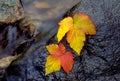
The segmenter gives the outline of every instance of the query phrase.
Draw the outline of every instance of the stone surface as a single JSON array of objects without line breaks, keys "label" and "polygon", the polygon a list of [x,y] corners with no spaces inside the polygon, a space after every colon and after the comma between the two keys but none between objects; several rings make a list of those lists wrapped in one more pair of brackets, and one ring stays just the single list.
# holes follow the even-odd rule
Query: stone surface
[{"label": "stone surface", "polygon": [[[22,55],[26,50],[28,50],[31,44],[34,43],[34,37],[38,39],[37,41],[43,41],[44,43],[56,32],[57,28],[56,26],[58,22],[61,19],[61,15],[66,12],[66,10],[72,6],[80,0],[72,1],[74,0],[65,0],[67,1],[62,0],[58,2],[56,2],[56,0],[51,1],[37,0],[23,0],[25,1],[17,0],[0,0],[0,19],[1,17],[0,24],[0,80],[3,76],[5,72],[6,74],[6,69],[11,63],[11,62],[17,58],[19,59],[19,55]],[[43,8],[47,5],[45,4],[49,5],[49,8]],[[27,14],[24,15],[23,9]],[[49,31],[49,35],[47,34]],[[17,56],[18,54],[18,57],[15,56]],[[67,2],[67,6],[66,4]],[[61,5],[62,3],[62,7]],[[25,5],[22,5],[23,4]],[[40,7],[37,7],[38,6]],[[60,11],[62,12],[59,12]]]},{"label": "stone surface", "polygon": [[[69,12],[74,14],[77,13],[85,13],[89,15],[95,24],[97,32],[98,33],[94,36],[87,36],[87,40],[83,49],[80,56],[79,57],[74,54],[75,58],[75,62],[74,66],[72,70],[68,76],[61,68],[61,71],[60,72],[56,72],[46,76],[44,71],[45,69],[45,65],[46,57],[49,55],[45,47],[46,43],[44,43],[40,41],[38,41],[31,46],[30,48],[21,59],[14,61],[11,65],[7,70],[7,72],[2,80],[11,81],[119,81],[120,79],[120,31],[120,14],[119,16],[120,10],[120,1],[118,0],[83,0],[79,7],[74,10],[75,11]],[[47,41],[50,42],[54,42],[51,40]],[[55,39],[53,38],[52,38],[53,40]]]},{"label": "stone surface", "polygon": [[[26,44],[25,43],[28,38],[25,34],[24,32],[24,35],[22,32],[24,31],[25,32],[25,30],[21,29],[20,24],[24,15],[24,14],[21,4],[19,0],[0,0],[0,78],[2,77],[5,72],[6,68],[11,64],[11,62],[17,58],[17,54],[18,54],[16,51],[17,48],[22,46],[22,44]],[[21,52],[23,51],[21,50],[20,50]],[[25,33],[27,34],[27,32]]]},{"label": "stone surface", "polygon": [[24,17],[24,15],[23,11],[21,7],[22,7],[20,3],[20,0],[0,0],[0,23],[11,23],[16,21]]}]

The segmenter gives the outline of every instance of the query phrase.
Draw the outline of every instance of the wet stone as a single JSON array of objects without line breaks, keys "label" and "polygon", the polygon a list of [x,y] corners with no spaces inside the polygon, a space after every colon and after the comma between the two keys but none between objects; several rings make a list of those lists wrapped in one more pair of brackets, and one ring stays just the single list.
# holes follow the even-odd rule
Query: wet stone
[{"label": "wet stone", "polygon": [[25,26],[21,26],[21,22],[23,21],[24,13],[22,7],[22,3],[21,5],[20,0],[0,0],[0,81],[1,81],[1,79],[5,73],[6,72],[6,68],[10,65],[12,61],[16,59],[16,58],[20,56],[17,54],[22,54],[31,44],[34,40],[33,38],[33,34],[30,29],[30,28],[29,24],[25,29]]},{"label": "wet stone", "polygon": [[[6,77],[7,81],[120,81],[120,35],[120,14],[119,16],[120,10],[120,1],[118,0],[83,0],[79,6],[74,10],[69,13],[71,13],[75,14],[76,13],[85,13],[89,15],[95,24],[97,32],[98,33],[94,36],[87,36],[87,40],[83,49],[80,56],[79,57],[75,55],[75,62],[74,66],[72,70],[68,76],[61,68],[61,71],[50,74],[46,76],[45,75],[45,63],[46,59],[45,59],[49,54],[46,49],[45,46],[47,44],[43,43],[43,44],[40,42],[34,43],[26,53],[24,57],[17,61],[12,63],[10,67],[8,68],[7,72],[4,77],[5,79]],[[11,71],[10,68],[18,69],[18,71]],[[19,70],[20,75],[16,74]],[[16,65],[18,67],[13,67]],[[53,41],[48,41],[51,42]]]},{"label": "wet stone", "polygon": [[3,23],[11,23],[16,21],[24,17],[24,15],[21,4],[20,5],[20,0],[0,0],[0,22]]}]

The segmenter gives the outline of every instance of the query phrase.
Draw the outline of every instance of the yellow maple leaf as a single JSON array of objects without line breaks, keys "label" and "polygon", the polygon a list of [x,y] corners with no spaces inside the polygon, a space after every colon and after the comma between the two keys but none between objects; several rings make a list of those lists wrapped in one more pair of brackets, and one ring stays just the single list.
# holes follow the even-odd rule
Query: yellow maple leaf
[{"label": "yellow maple leaf", "polygon": [[67,40],[69,44],[70,42],[70,47],[75,51],[76,51],[78,55],[79,55],[79,54],[82,49],[84,45],[85,38],[85,34],[81,31],[77,29],[74,29],[70,30],[67,34]]},{"label": "yellow maple leaf", "polygon": [[52,44],[45,47],[47,48],[49,53],[52,54],[54,54],[59,51],[59,48],[57,44]]},{"label": "yellow maple leaf", "polygon": [[94,25],[92,21],[89,17],[88,15],[81,13],[77,14],[76,13],[72,19],[72,17],[68,17],[62,20],[59,25],[60,25],[58,30],[57,37],[59,43],[65,35],[67,32],[67,36],[66,38],[68,43],[70,43],[70,47],[75,51],[76,51],[79,56],[80,54],[80,52],[84,45],[84,42],[86,38],[85,39],[85,34],[89,34],[92,35],[96,34],[96,30]]},{"label": "yellow maple leaf", "polygon": [[45,70],[45,75],[47,75],[53,72],[59,71],[61,67],[60,64],[60,60],[50,55],[50,56],[47,57],[47,60],[45,66],[46,67]]},{"label": "yellow maple leaf", "polygon": [[77,28],[83,31],[85,34],[94,35],[96,34],[96,30],[94,25],[92,21],[89,17],[88,15],[81,13],[79,14],[75,14],[73,18],[74,23],[73,23],[75,28]]},{"label": "yellow maple leaf", "polygon": [[70,27],[73,27],[73,21],[72,17],[66,17],[68,18],[64,18],[59,24],[60,26],[57,33],[59,34],[57,34],[58,42],[62,41],[61,40],[68,31],[69,31]]}]

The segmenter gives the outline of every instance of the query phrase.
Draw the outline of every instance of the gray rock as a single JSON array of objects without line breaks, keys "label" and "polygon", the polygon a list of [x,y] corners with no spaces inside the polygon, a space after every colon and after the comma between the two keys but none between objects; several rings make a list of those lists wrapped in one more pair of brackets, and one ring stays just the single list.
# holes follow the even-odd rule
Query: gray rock
[{"label": "gray rock", "polygon": [[[26,38],[25,35],[23,39],[22,37],[24,35],[21,36],[17,36],[21,34],[19,33],[23,31],[23,29],[22,31],[19,25],[22,20],[24,16],[24,13],[21,5],[20,0],[0,0],[0,78],[2,77],[5,72],[6,68],[11,64],[11,62],[17,58],[17,55],[14,55],[17,53],[14,53],[16,48],[20,46],[21,45],[20,42],[22,42],[24,43],[25,42],[24,38]],[[22,41],[21,39],[22,38]],[[23,41],[24,39],[24,42]]]},{"label": "gray rock", "polygon": [[[5,79],[8,81],[119,81],[120,79],[120,31],[119,33],[120,29],[120,14],[119,16],[120,10],[120,1],[118,0],[83,0],[81,4],[78,8],[74,8],[76,9],[69,13],[71,13],[75,14],[76,13],[85,13],[89,15],[95,24],[97,32],[98,33],[94,36],[87,36],[87,40],[80,56],[79,57],[74,54],[75,58],[75,62],[74,66],[72,70],[68,76],[61,68],[61,71],[59,72],[53,73],[49,75],[45,76],[44,73],[46,57],[48,56],[48,53],[45,47],[46,44],[39,42],[33,44],[22,59],[14,62],[13,63],[7,70],[7,72],[4,78]],[[49,42],[54,42],[51,40],[49,40]]]},{"label": "gray rock", "polygon": [[21,4],[20,5],[20,0],[0,0],[0,22],[5,23],[11,23],[16,21],[24,17],[24,15]]}]

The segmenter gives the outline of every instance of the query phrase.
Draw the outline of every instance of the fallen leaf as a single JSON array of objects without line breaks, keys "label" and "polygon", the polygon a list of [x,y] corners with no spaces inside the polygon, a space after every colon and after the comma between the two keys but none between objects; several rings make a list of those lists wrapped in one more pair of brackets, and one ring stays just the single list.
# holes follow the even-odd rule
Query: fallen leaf
[{"label": "fallen leaf", "polygon": [[74,23],[74,27],[75,27],[83,31],[85,34],[94,35],[96,34],[96,30],[94,24],[88,15],[81,13],[79,14],[75,14],[73,18]]},{"label": "fallen leaf", "polygon": [[79,56],[80,54],[80,53],[84,45],[84,41],[86,40],[85,34],[94,35],[96,34],[96,30],[94,25],[92,21],[89,17],[88,15],[81,13],[77,14],[76,13],[72,19],[72,17],[68,17],[64,19],[61,21],[60,20],[59,28],[57,34],[57,38],[59,43],[65,35],[66,34],[67,34],[66,38],[68,43],[69,43],[71,48],[75,51],[76,51]]},{"label": "fallen leaf", "polygon": [[58,42],[62,41],[61,40],[64,36],[70,29],[72,26],[73,28],[73,19],[70,17],[68,17],[64,19],[59,23],[60,26],[57,33]]},{"label": "fallen leaf", "polygon": [[73,56],[71,52],[67,52],[62,56],[60,58],[60,63],[62,67],[67,74],[71,71],[72,68],[74,63],[73,58]]},{"label": "fallen leaf", "polygon": [[59,45],[55,44],[47,45],[46,47],[48,51],[50,54],[47,58],[47,61],[45,66],[46,70],[45,68],[46,74],[45,72],[46,75],[51,73],[54,72],[59,71],[61,66],[62,66],[62,67],[66,73],[69,73],[73,66],[74,61],[73,60],[73,56],[71,52],[66,51],[65,47],[61,42]]},{"label": "fallen leaf", "polygon": [[85,36],[84,32],[80,31],[82,30],[75,29],[70,30],[67,34],[67,40],[69,44],[70,42],[70,47],[74,49],[73,50],[77,52],[78,56],[79,55],[81,50],[82,50],[83,46],[84,46]]},{"label": "fallen leaf", "polygon": [[59,48],[57,44],[52,44],[45,47],[47,48],[47,49],[50,54],[54,54],[58,52],[59,50]]},{"label": "fallen leaf", "polygon": [[59,71],[61,67],[60,66],[60,60],[50,55],[50,56],[47,57],[47,61],[45,67],[46,67],[45,70],[46,71],[45,75],[47,75],[53,72]]}]

